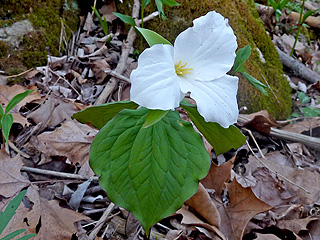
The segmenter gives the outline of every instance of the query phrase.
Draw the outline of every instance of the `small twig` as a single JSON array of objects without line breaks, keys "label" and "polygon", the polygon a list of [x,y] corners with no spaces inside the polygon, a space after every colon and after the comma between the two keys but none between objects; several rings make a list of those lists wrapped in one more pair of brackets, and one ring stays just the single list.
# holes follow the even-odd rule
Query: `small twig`
[{"label": "small twig", "polygon": [[[312,137],[305,135],[301,134],[278,129],[272,127],[271,126],[269,135],[272,137],[274,137],[280,139],[288,140],[290,141],[303,143],[305,145],[313,149],[320,150],[320,138]],[[243,123],[250,121],[248,118],[240,114],[238,118],[238,122]]]},{"label": "small twig", "polygon": [[[146,22],[151,20],[155,17],[159,15],[159,13],[160,12],[156,11],[147,16],[143,18],[143,22]],[[141,18],[140,20],[139,18],[138,23],[141,24],[142,22]]]},{"label": "small twig", "polygon": [[81,95],[72,85],[72,84],[68,83],[70,82],[68,81],[64,78],[62,77],[51,69],[50,67],[49,70],[52,74],[53,74],[59,77],[58,78],[58,79],[54,85],[61,79],[65,81],[78,95],[78,96],[82,96]]},{"label": "small twig", "polygon": [[260,154],[263,159],[266,159],[259,146],[255,138],[250,130],[246,128],[243,128],[243,130],[247,131],[253,140],[256,146],[257,147]]},{"label": "small twig", "polygon": [[[89,35],[89,34],[93,20],[94,12],[94,10],[92,10],[92,15],[91,13],[92,17],[92,18],[87,30],[87,33],[85,34]],[[94,3],[93,8],[96,8],[96,0],[94,0]]]},{"label": "small twig", "polygon": [[108,69],[103,72],[107,73],[108,75],[112,75],[110,76],[120,79],[118,80],[122,80],[128,83],[131,83],[130,79],[120,74],[115,71]]},{"label": "small twig", "polygon": [[30,69],[23,72],[15,75],[7,76],[5,77],[6,79],[13,78],[23,75],[33,70],[33,68],[30,68]]},{"label": "small twig", "polygon": [[[123,45],[121,55],[117,66],[115,70],[117,73],[121,74],[125,71],[128,57],[134,41],[136,38],[137,34],[135,28],[131,27],[128,33],[127,39],[126,40]],[[113,77],[108,81],[108,83],[107,84],[97,99],[94,104],[96,105],[105,103],[108,98],[113,91],[117,87],[119,80]],[[139,0],[134,0],[133,10],[132,11],[132,15],[133,19],[136,19],[136,23],[139,27],[139,23],[137,19],[139,15],[140,4]]]},{"label": "small twig", "polygon": [[262,73],[262,76],[268,87],[271,91],[279,104],[281,104],[281,102],[280,102],[272,88],[270,86],[267,80],[266,79]]},{"label": "small twig", "polygon": [[21,171],[29,172],[44,175],[48,175],[52,176],[65,178],[69,179],[86,180],[92,179],[97,181],[100,178],[96,177],[88,177],[77,174],[66,173],[43,169],[34,168],[30,167],[22,166],[21,169]]},{"label": "small twig", "polygon": [[280,121],[276,121],[280,124],[286,124],[291,122],[295,122],[300,120],[311,119],[317,120],[320,119],[320,117],[313,117],[309,116],[307,117],[299,117],[286,120]]},{"label": "small twig", "polygon": [[9,147],[22,156],[26,158],[31,158],[29,155],[19,150],[14,144],[15,143],[12,143],[9,139],[8,142]]},{"label": "small twig", "polygon": [[108,218],[108,217],[112,211],[115,207],[116,206],[115,204],[111,202],[106,210],[100,219],[97,224],[88,237],[89,240],[94,240],[96,236]]},{"label": "small twig", "polygon": [[[310,194],[310,191],[309,191],[303,187],[292,181],[284,176],[273,170],[264,162],[256,155],[251,147],[248,142],[247,140],[246,143],[248,147],[256,159],[263,165],[271,172],[277,176],[282,178],[293,185],[301,189],[307,193]],[[265,158],[263,158],[263,159],[269,161]]]}]

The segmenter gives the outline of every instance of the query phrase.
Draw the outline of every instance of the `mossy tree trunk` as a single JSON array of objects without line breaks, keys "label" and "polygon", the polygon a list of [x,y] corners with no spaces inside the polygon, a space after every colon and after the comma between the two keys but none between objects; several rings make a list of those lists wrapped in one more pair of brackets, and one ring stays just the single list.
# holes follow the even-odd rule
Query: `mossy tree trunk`
[{"label": "mossy tree trunk", "polygon": [[[167,22],[156,18],[150,22],[146,23],[146,27],[159,33],[173,43],[177,35],[188,27],[192,26],[192,20],[213,10],[221,14],[229,19],[229,25],[233,28],[236,35],[239,48],[243,47],[250,44],[252,48],[252,53],[249,59],[245,64],[247,72],[263,83],[269,86],[273,90],[269,92],[269,96],[265,96],[256,89],[250,85],[250,83],[240,75],[238,98],[239,107],[246,106],[249,112],[254,112],[264,109],[269,111],[275,118],[280,119],[286,118],[290,115],[292,103],[291,104],[290,88],[283,74],[282,65],[279,59],[278,54],[270,38],[266,32],[255,8],[254,0],[204,0],[200,1],[194,0],[177,0],[181,5],[177,7],[166,7],[165,12],[168,18]],[[126,1],[122,4],[118,4],[119,12],[130,14],[130,1]],[[150,13],[156,9],[151,4],[146,10],[146,14]]]}]

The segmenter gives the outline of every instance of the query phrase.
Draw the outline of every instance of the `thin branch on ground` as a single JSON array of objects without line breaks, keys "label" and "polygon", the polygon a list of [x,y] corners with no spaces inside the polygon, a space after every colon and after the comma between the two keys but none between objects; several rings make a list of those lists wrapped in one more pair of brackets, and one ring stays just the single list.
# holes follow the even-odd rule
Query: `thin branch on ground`
[{"label": "thin branch on ground", "polygon": [[273,173],[277,176],[282,178],[291,184],[301,189],[307,193],[310,194],[310,191],[301,186],[296,183],[292,181],[286,177],[280,174],[276,171],[272,170],[265,162],[266,161],[268,161],[263,154],[252,133],[250,130],[246,129],[243,130],[245,130],[249,133],[251,137],[254,141],[261,155],[261,157],[264,161],[261,160],[255,153],[248,142],[249,141],[246,141],[246,145],[247,145],[251,152],[258,161],[263,165],[271,172]]},{"label": "thin branch on ground", "polygon": [[4,77],[6,78],[6,79],[18,77],[27,73],[33,70],[33,68],[31,68],[21,73],[14,75]]},{"label": "thin branch on ground", "polygon": [[81,176],[83,175],[67,173],[54,171],[50,170],[34,168],[30,167],[22,166],[21,169],[21,171],[34,173],[44,175],[48,175],[56,177],[66,178],[68,179],[87,180],[92,179],[98,181],[99,178],[95,176],[93,177]]}]

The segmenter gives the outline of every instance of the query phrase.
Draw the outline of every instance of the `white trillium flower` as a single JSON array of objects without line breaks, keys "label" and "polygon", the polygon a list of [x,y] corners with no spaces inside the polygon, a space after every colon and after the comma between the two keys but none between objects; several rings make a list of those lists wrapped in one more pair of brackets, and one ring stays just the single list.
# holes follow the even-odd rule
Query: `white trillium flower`
[{"label": "white trillium flower", "polygon": [[237,121],[238,113],[238,107],[236,97],[238,86],[238,78],[225,74],[232,68],[236,54],[235,53],[237,46],[236,37],[228,23],[228,20],[218,13],[212,11],[203,16],[193,21],[194,26],[189,28],[178,35],[173,46],[168,44],[157,44],[143,51],[139,57],[137,69],[131,72],[131,84],[130,99],[136,103],[149,109],[172,110],[177,107],[184,97],[187,92],[191,93],[191,97],[196,101],[198,111],[204,118],[208,122],[217,122],[225,129]]}]

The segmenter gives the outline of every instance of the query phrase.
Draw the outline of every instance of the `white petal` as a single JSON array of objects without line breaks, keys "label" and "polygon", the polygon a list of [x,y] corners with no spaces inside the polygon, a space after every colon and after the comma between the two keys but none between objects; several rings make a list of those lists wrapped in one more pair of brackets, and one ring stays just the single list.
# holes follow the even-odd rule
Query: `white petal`
[{"label": "white petal", "polygon": [[235,51],[237,47],[236,37],[233,32],[232,28],[228,24],[228,20],[218,13],[212,11],[201,17],[194,20],[194,26],[189,28],[183,32],[179,34],[174,43],[174,60],[175,64],[181,60],[182,64],[187,63],[186,68],[193,68],[192,73],[186,75],[196,80],[207,81],[221,77],[229,71],[233,65],[235,57]]},{"label": "white petal", "polygon": [[130,77],[131,81],[130,99],[140,105],[152,109],[169,110],[179,106],[180,101],[183,99],[184,95],[180,89],[180,79],[176,76],[173,60],[173,47],[170,45],[165,45],[159,44],[147,49],[140,55],[137,69],[132,72]]},{"label": "white petal", "polygon": [[239,78],[227,75],[222,76],[224,77],[210,81],[192,81],[185,79],[181,81],[181,90],[184,92],[191,92],[191,97],[196,101],[197,105],[198,112],[204,117],[205,121],[210,122],[215,122],[219,123],[222,127],[227,128],[231,125],[237,121],[238,115],[238,108],[236,96],[238,87],[238,79]]}]

